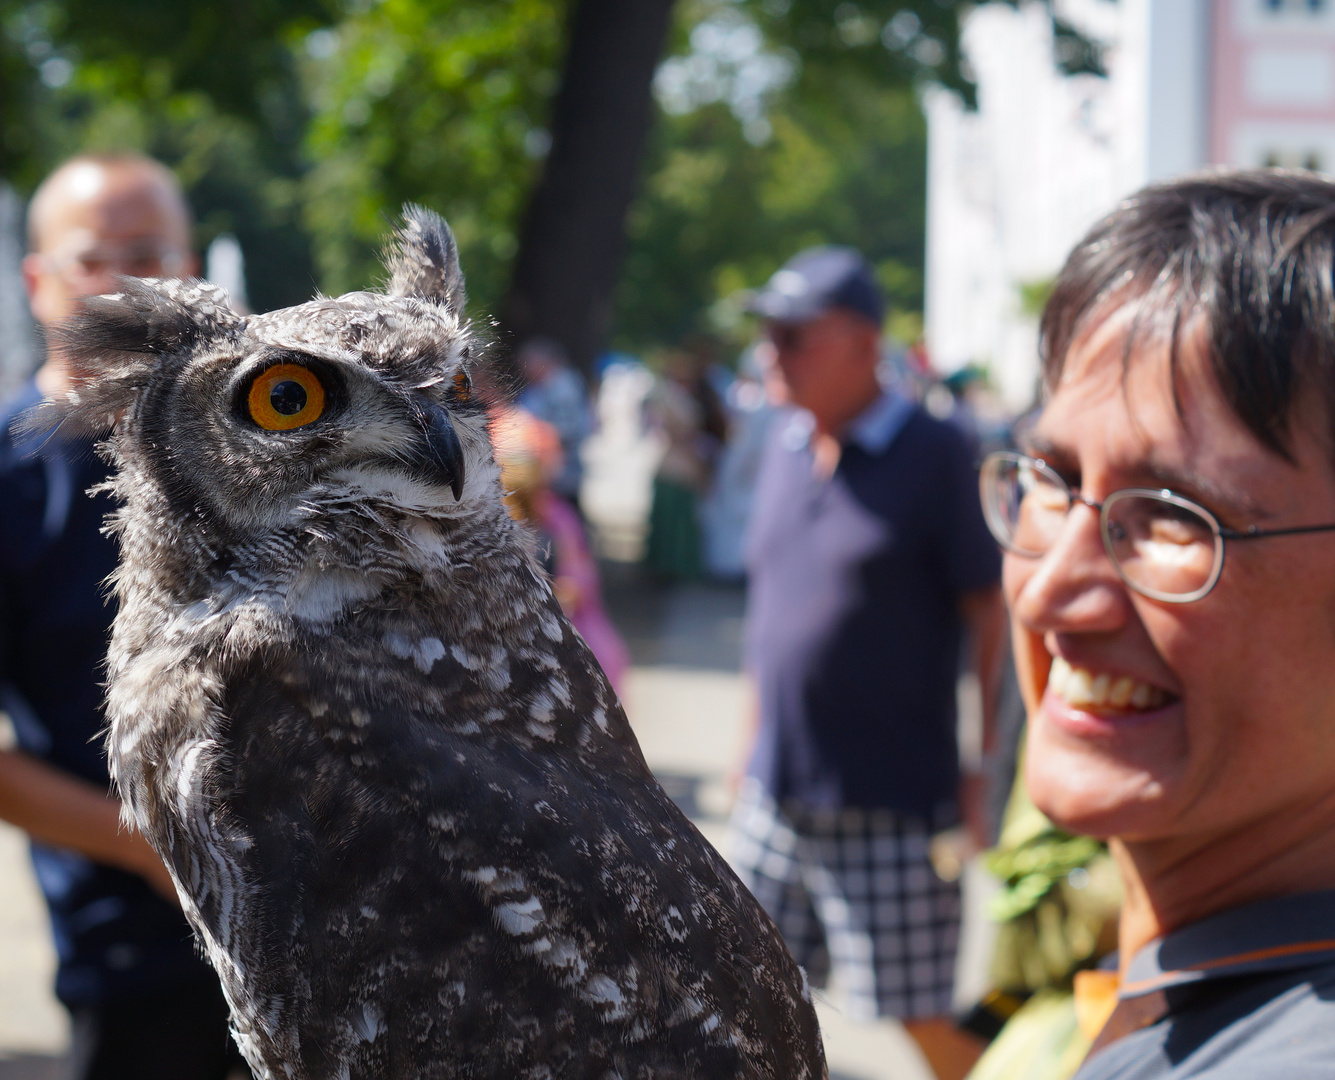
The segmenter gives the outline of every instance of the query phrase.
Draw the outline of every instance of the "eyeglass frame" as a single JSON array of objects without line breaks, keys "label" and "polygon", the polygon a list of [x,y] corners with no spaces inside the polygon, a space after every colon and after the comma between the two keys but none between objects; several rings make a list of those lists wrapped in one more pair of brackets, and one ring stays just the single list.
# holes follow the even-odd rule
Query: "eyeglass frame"
[{"label": "eyeglass frame", "polygon": [[[1189,603],[1202,599],[1215,587],[1222,573],[1227,540],[1241,541],[1278,536],[1296,535],[1335,531],[1335,523],[1274,529],[1262,529],[1254,525],[1245,530],[1236,530],[1223,526],[1208,508],[1169,489],[1125,488],[1112,491],[1101,501],[1092,500],[1075,490],[1042,459],[1014,451],[993,451],[982,460],[979,472],[980,497],[983,507],[985,521],[993,537],[1004,550],[1021,557],[1041,559],[1051,551],[1035,552],[1015,547],[1003,540],[993,523],[986,484],[989,463],[1004,462],[1031,467],[1066,493],[1068,504],[1063,517],[1078,503],[1098,512],[1101,537],[1105,551],[1120,579],[1133,591],[1148,598],[1165,603]],[[1164,593],[1132,581],[1128,576],[1114,550],[1109,528],[1108,507],[1122,498],[1143,497],[1181,507],[1197,514],[1210,526],[1215,539],[1215,562],[1205,584],[1192,592],[1179,594]]]},{"label": "eyeglass frame", "polygon": [[90,271],[84,266],[77,277],[83,281],[108,279],[124,272],[128,263],[138,260],[156,262],[164,277],[176,277],[184,269],[187,253],[179,247],[165,244],[156,245],[127,243],[119,245],[96,245],[78,250],[68,250],[42,255],[42,266],[48,272],[71,282],[70,271],[92,257],[108,264],[104,270]]}]

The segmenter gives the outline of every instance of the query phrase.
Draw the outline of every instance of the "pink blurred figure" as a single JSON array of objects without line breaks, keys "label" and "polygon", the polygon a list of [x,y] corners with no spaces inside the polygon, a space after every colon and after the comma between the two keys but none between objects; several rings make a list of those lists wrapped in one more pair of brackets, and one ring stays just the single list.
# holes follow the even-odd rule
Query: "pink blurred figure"
[{"label": "pink blurred figure", "polygon": [[552,478],[560,474],[564,458],[557,429],[520,408],[506,408],[496,412],[491,428],[497,462],[501,466],[506,505],[515,519],[528,525],[538,535],[542,559],[552,578],[553,591],[567,617],[583,637],[619,695],[624,693],[629,657],[626,645],[603,608],[597,564],[589,548],[584,526],[575,508],[550,488]]}]

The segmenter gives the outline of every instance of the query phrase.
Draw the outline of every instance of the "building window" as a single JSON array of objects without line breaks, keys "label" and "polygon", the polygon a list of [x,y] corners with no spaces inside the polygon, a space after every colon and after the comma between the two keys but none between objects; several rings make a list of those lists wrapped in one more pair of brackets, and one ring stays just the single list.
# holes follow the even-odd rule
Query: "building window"
[{"label": "building window", "polygon": [[1262,6],[1265,11],[1275,14],[1291,12],[1304,12],[1315,14],[1323,12],[1327,6],[1327,0],[1262,0]]},{"label": "building window", "polygon": [[1273,149],[1268,151],[1262,156],[1260,164],[1264,167],[1300,168],[1316,172],[1322,171],[1323,163],[1322,153],[1314,150],[1298,151]]}]

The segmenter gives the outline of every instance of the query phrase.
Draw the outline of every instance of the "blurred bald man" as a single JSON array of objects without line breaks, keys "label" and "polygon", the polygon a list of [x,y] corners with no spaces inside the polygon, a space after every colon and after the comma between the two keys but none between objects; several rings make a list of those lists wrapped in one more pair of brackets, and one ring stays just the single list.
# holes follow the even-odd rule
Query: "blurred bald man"
[{"label": "blurred bald man", "polygon": [[[46,439],[25,434],[13,421],[43,398],[58,398],[69,392],[69,374],[56,356],[49,356],[31,383],[0,408],[0,707],[13,719],[18,748],[0,752],[0,817],[29,832],[38,880],[48,904],[58,957],[56,994],[73,1016],[75,1075],[86,1080],[215,1080],[248,1075],[227,1034],[225,1005],[214,972],[198,957],[165,868],[140,836],[121,827],[100,740],[102,668],[114,609],[104,602],[102,583],[117,563],[116,545],[100,529],[111,506],[105,495],[85,495],[107,475],[88,437],[68,434]],[[45,328],[70,315],[79,297],[115,291],[118,275],[172,277],[195,273],[188,206],[173,174],[158,162],[138,155],[79,156],[63,164],[37,189],[29,208],[29,248],[22,269],[34,317]]]}]

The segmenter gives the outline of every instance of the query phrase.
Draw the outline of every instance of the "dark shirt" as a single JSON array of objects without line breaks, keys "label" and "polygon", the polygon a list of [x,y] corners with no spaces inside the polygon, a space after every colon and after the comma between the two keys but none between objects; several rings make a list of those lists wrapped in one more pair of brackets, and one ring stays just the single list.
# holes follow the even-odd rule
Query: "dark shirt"
[{"label": "dark shirt", "polygon": [[[102,738],[102,671],[113,613],[103,583],[118,561],[115,543],[100,531],[111,504],[107,496],[87,497],[86,489],[106,479],[107,468],[95,455],[91,443],[15,432],[17,415],[41,399],[34,383],[0,408],[0,708],[11,716],[21,749],[65,771],[104,788],[110,785]],[[88,1006],[212,975],[197,955],[183,914],[137,876],[97,864],[72,853],[32,844],[36,876],[49,906],[58,959],[56,995],[69,1006]]]},{"label": "dark shirt", "polygon": [[964,593],[992,586],[999,578],[1000,556],[981,516],[973,459],[959,430],[888,394],[854,422],[834,475],[827,481],[814,477],[811,447],[794,421],[777,423],[760,470],[748,547],[749,577],[747,659],[759,693],[760,727],[749,770],[775,799],[816,807],[888,808],[940,823],[951,815],[958,776],[955,719]]},{"label": "dark shirt", "polygon": [[1211,1080],[1256,1080],[1273,1077],[1288,1080],[1335,1079],[1335,890],[1277,898],[1230,910],[1166,935],[1135,954],[1119,994],[1119,1001],[1164,995],[1150,1015],[1166,1012],[1159,1020],[1092,1053],[1077,1075],[1077,1080],[1147,1080],[1207,1077]]}]

